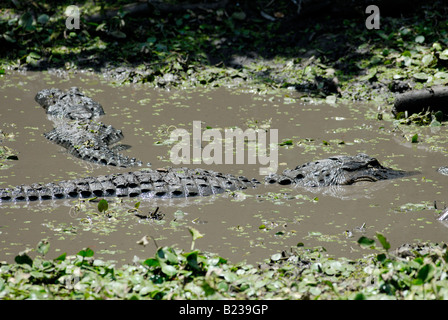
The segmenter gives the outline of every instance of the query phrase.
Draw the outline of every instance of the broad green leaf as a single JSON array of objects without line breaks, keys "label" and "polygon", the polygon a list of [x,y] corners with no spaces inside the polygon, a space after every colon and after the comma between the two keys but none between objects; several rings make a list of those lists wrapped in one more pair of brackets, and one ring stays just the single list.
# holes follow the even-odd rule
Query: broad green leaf
[{"label": "broad green leaf", "polygon": [[362,81],[367,81],[372,79],[376,76],[377,72],[377,68],[375,67],[376,68],[371,68],[368,73],[368,74],[365,75],[360,77],[359,80]]},{"label": "broad green leaf", "polygon": [[160,264],[158,260],[157,259],[149,258],[151,259],[146,259],[146,260],[142,262],[142,264],[147,266],[150,267],[156,267],[160,266]]},{"label": "broad green leaf", "polygon": [[281,146],[289,145],[293,145],[293,141],[291,140],[286,140],[278,144]]},{"label": "broad green leaf", "polygon": [[15,257],[14,261],[19,264],[27,264],[31,266],[32,266],[33,262],[31,258],[25,253],[22,254]]},{"label": "broad green leaf", "polygon": [[200,269],[198,261],[198,252],[196,251],[190,253],[186,256],[188,265],[193,269],[197,271],[200,271]]},{"label": "broad green leaf", "polygon": [[433,264],[424,264],[420,269],[417,274],[417,279],[421,280],[422,283],[425,283],[429,281],[433,276],[435,272],[435,268]]},{"label": "broad green leaf", "polygon": [[66,257],[66,255],[68,254],[64,253],[62,254],[55,259],[57,261],[65,261]]},{"label": "broad green leaf", "polygon": [[100,212],[104,212],[108,210],[108,204],[107,200],[103,199],[101,199],[98,204],[98,211]]},{"label": "broad green leaf", "polygon": [[428,54],[424,56],[423,55],[422,62],[424,66],[429,66],[433,61],[433,56],[432,54]]},{"label": "broad green leaf", "polygon": [[27,30],[31,30],[33,29],[32,25],[33,21],[33,18],[30,12],[26,12],[20,17],[18,25],[22,27],[23,29]]},{"label": "broad green leaf", "polygon": [[37,252],[44,256],[48,252],[50,245],[50,243],[46,240],[42,240],[38,243],[37,248]]},{"label": "broad green leaf", "polygon": [[390,249],[390,244],[386,239],[381,233],[377,233],[377,235],[376,235],[383,248],[387,251]]},{"label": "broad green leaf", "polygon": [[422,81],[428,80],[429,76],[429,75],[423,72],[419,72],[417,73],[416,73],[412,76],[416,79]]},{"label": "broad green leaf", "polygon": [[49,18],[50,17],[46,14],[41,14],[38,18],[37,20],[40,24],[44,24],[48,22]]},{"label": "broad green leaf", "polygon": [[419,43],[423,43],[425,41],[425,37],[421,35],[420,35],[415,38],[415,42]]},{"label": "broad green leaf", "polygon": [[281,253],[278,253],[271,255],[271,260],[273,261],[277,261],[281,259],[282,255]]},{"label": "broad green leaf", "polygon": [[170,277],[172,277],[176,275],[177,271],[175,267],[170,265],[164,264],[163,264],[161,268],[163,273]]},{"label": "broad green leaf", "polygon": [[190,226],[189,231],[192,236],[194,242],[195,240],[203,237],[203,233],[202,235],[197,229],[191,227]]},{"label": "broad green leaf", "polygon": [[446,49],[440,53],[439,58],[439,59],[444,60],[448,60],[448,49]]},{"label": "broad green leaf", "polygon": [[359,238],[357,242],[358,242],[358,244],[364,247],[366,246],[370,247],[370,246],[374,245],[375,241],[374,239],[371,239],[363,236]]},{"label": "broad green leaf", "polygon": [[87,248],[84,250],[79,251],[77,255],[78,255],[85,258],[86,257],[92,257],[94,255],[94,251],[92,249],[88,248]]}]

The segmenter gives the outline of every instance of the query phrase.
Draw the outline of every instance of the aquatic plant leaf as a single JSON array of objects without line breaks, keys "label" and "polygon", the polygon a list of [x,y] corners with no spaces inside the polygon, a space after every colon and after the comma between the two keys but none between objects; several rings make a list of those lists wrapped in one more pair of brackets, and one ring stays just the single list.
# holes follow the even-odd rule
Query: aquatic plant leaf
[{"label": "aquatic plant leaf", "polygon": [[433,277],[435,272],[435,268],[433,264],[424,264],[419,270],[417,274],[417,281],[413,283],[416,284],[422,284],[427,282]]},{"label": "aquatic plant leaf", "polygon": [[50,246],[50,243],[46,240],[42,240],[38,243],[37,248],[37,252],[44,256],[48,251]]},{"label": "aquatic plant leaf", "polygon": [[278,144],[281,146],[289,145],[293,145],[293,141],[291,140],[286,140]]},{"label": "aquatic plant leaf", "polygon": [[429,75],[423,72],[418,72],[413,75],[414,78],[421,81],[425,81],[429,79]]},{"label": "aquatic plant leaf", "polygon": [[440,53],[439,58],[441,60],[448,60],[448,49],[446,49]]},{"label": "aquatic plant leaf", "polygon": [[166,275],[170,277],[176,276],[177,270],[174,266],[165,264],[164,263],[161,267],[162,272]]},{"label": "aquatic plant leaf", "polygon": [[194,242],[195,240],[203,237],[203,233],[202,235],[197,229],[193,228],[191,228],[190,226],[189,231],[192,236]]},{"label": "aquatic plant leaf", "polygon": [[88,248],[87,248],[84,250],[79,251],[77,255],[78,255],[85,258],[88,257],[92,257],[94,255],[94,251],[92,249]]},{"label": "aquatic plant leaf", "polygon": [[373,245],[374,245],[375,241],[376,240],[374,240],[363,236],[359,238],[357,242],[358,242],[358,244],[364,247],[369,247]]},{"label": "aquatic plant leaf", "polygon": [[18,264],[27,264],[31,266],[32,266],[33,262],[31,258],[25,253],[24,253],[15,257],[14,261]]},{"label": "aquatic plant leaf", "polygon": [[67,255],[68,254],[64,253],[62,254],[55,259],[57,261],[65,261]]},{"label": "aquatic plant leaf", "polygon": [[142,262],[143,265],[150,267],[156,267],[160,266],[160,264],[158,260],[157,259],[149,258]]},{"label": "aquatic plant leaf", "polygon": [[101,199],[98,204],[98,211],[100,212],[104,212],[108,210],[108,204],[107,200],[103,199]]},{"label": "aquatic plant leaf", "polygon": [[37,20],[40,24],[44,24],[48,22],[49,18],[50,17],[46,14],[41,14],[38,18]]},{"label": "aquatic plant leaf", "polygon": [[422,62],[424,66],[428,66],[432,63],[434,59],[433,60],[433,56],[432,54],[428,54],[424,56],[423,55]]},{"label": "aquatic plant leaf", "polygon": [[200,271],[200,269],[198,261],[198,252],[196,251],[189,253],[186,257],[188,265],[193,269],[197,271]]},{"label": "aquatic plant leaf", "polygon": [[376,235],[383,248],[387,251],[391,248],[390,244],[386,239],[381,233],[377,233]]},{"label": "aquatic plant leaf", "polygon": [[419,43],[423,43],[425,41],[425,37],[421,35],[420,35],[415,38],[415,42]]},{"label": "aquatic plant leaf", "polygon": [[277,254],[273,254],[271,257],[272,262],[273,261],[277,261],[281,259],[282,255],[281,253],[275,253]]}]

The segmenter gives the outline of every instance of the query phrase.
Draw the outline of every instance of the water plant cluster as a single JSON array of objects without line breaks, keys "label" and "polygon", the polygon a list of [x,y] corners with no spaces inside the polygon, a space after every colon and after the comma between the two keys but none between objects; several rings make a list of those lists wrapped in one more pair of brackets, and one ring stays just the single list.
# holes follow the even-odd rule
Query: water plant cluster
[{"label": "water plant cluster", "polygon": [[[355,260],[343,258],[334,259],[327,255],[324,248],[314,248],[296,247],[287,252],[275,254],[261,264],[232,263],[216,255],[203,253],[199,250],[183,251],[170,247],[160,247],[152,258],[143,260],[136,257],[131,264],[120,266],[95,258],[93,250],[87,248],[72,256],[63,254],[53,260],[45,257],[50,245],[48,241],[42,240],[34,250],[23,252],[15,258],[16,264],[0,264],[0,299],[164,299],[235,299],[239,300],[266,299],[345,299],[448,299],[448,253],[446,245],[431,244],[405,245],[390,253],[390,245],[383,235],[377,233],[377,240],[380,246],[376,247],[374,239],[362,237],[358,240],[359,245],[375,250],[364,258]],[[37,256],[32,260],[30,251]]]}]

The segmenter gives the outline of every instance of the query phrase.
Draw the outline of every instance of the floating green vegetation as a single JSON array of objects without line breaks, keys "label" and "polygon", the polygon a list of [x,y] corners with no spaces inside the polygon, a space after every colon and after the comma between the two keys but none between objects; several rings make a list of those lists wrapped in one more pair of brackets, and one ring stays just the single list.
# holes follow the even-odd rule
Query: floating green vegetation
[{"label": "floating green vegetation", "polygon": [[414,212],[428,210],[434,210],[434,203],[432,203],[428,201],[421,203],[407,203],[402,205],[397,208],[391,209],[395,212],[400,212],[404,213],[409,212]]},{"label": "floating green vegetation", "polygon": [[90,232],[105,235],[113,233],[124,226],[130,226],[136,223],[164,223],[163,218],[163,214],[157,208],[153,210],[145,209],[146,213],[140,207],[140,202],[133,204],[129,201],[124,202],[117,200],[117,201],[93,198],[77,201],[70,209],[70,214],[73,219],[70,223],[64,222],[58,223],[49,221],[43,225],[62,237],[66,237],[70,235],[79,234],[83,232]]},{"label": "floating green vegetation", "polygon": [[260,194],[256,196],[257,201],[269,201],[275,204],[282,205],[288,205],[290,200],[291,201],[296,200],[302,200],[300,201],[296,201],[293,203],[294,205],[301,204],[305,202],[310,202],[314,203],[318,202],[319,198],[306,195],[307,194],[296,194],[294,195],[288,192],[268,192],[264,194]]},{"label": "floating green vegetation", "polygon": [[[94,251],[88,247],[71,257],[64,253],[52,260],[46,257],[50,244],[47,240],[42,240],[35,249],[20,253],[13,264],[0,263],[0,299],[156,299],[356,299],[448,299],[448,253],[446,245],[430,244],[404,245],[392,252],[389,241],[379,232],[376,237],[381,247],[375,246],[375,240],[363,237],[358,240],[359,246],[379,252],[355,261],[344,258],[335,259],[328,256],[324,248],[307,248],[301,243],[295,248],[275,254],[259,265],[240,263],[234,264],[214,254],[205,254],[196,249],[186,252],[170,247],[159,247],[153,258],[143,259],[135,258],[132,264],[118,267],[112,263],[94,258]],[[33,251],[37,257],[30,258]]]}]

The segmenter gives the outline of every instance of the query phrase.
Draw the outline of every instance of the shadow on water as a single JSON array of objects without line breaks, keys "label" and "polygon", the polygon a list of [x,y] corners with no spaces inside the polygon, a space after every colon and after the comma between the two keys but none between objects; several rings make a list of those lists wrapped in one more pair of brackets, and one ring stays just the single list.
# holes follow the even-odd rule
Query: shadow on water
[{"label": "shadow on water", "polygon": [[[414,173],[403,178],[334,188],[318,189],[294,188],[276,185],[261,185],[255,189],[227,193],[206,198],[152,200],[137,198],[109,199],[109,209],[104,213],[99,213],[96,202],[68,200],[26,203],[3,203],[0,208],[0,260],[13,261],[15,255],[27,248],[33,248],[43,238],[49,239],[51,244],[50,256],[65,252],[72,254],[85,247],[91,247],[99,257],[124,263],[136,256],[143,258],[153,255],[157,246],[173,245],[188,250],[192,244],[188,228],[197,228],[204,236],[196,241],[196,247],[206,251],[215,252],[233,261],[244,259],[254,263],[272,254],[300,244],[307,246],[324,246],[332,255],[354,257],[368,253],[357,246],[356,240],[362,235],[372,237],[378,232],[383,233],[393,246],[421,240],[446,241],[446,227],[438,222],[434,201],[442,206],[445,201],[444,189],[448,178],[437,173],[436,168],[446,164],[446,153],[440,149],[408,147],[389,119],[378,121],[371,105],[305,104],[298,102],[291,96],[261,96],[246,92],[219,89],[196,91],[167,91],[149,90],[142,86],[113,87],[89,76],[81,74],[72,79],[61,79],[45,73],[10,74],[1,85],[2,103],[1,115],[3,132],[9,134],[2,143],[17,151],[18,159],[9,167],[0,171],[2,187],[99,175],[130,170],[96,165],[75,159],[60,147],[46,140],[42,134],[51,130],[52,124],[34,100],[37,91],[49,87],[64,89],[76,86],[102,104],[106,114],[101,121],[123,130],[125,137],[122,143],[132,147],[121,152],[151,164],[152,168],[171,166],[169,135],[173,128],[181,128],[191,133],[193,121],[201,121],[203,128],[261,128],[269,131],[278,128],[279,142],[292,141],[279,146],[279,171],[331,155],[365,153],[375,157],[385,166]],[[259,174],[260,164],[202,164],[187,167],[199,167],[264,180]],[[145,246],[138,243],[145,235],[156,239]],[[158,206],[162,219],[150,219]],[[437,147],[446,149],[448,142],[440,142]],[[446,135],[446,128],[441,126],[439,134]],[[202,141],[203,148],[209,142]]]}]

